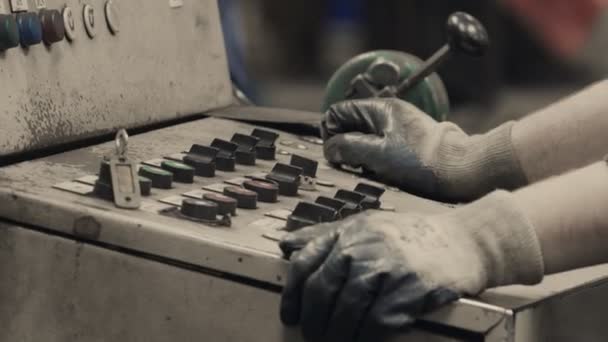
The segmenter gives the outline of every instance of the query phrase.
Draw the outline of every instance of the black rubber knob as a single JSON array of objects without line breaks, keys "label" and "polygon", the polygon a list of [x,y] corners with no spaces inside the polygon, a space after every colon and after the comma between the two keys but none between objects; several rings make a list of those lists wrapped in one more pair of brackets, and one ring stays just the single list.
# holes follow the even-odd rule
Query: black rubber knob
[{"label": "black rubber knob", "polygon": [[470,55],[477,56],[482,56],[489,45],[489,37],[487,32],[483,25],[474,17],[464,12],[456,12],[449,16],[446,27],[448,38],[448,43],[453,50],[463,52]]},{"label": "black rubber knob", "polygon": [[152,182],[151,180],[145,177],[139,176],[139,178],[140,192],[142,196],[148,196],[151,194]]},{"label": "black rubber knob", "polygon": [[203,200],[189,199],[185,199],[182,201],[181,212],[182,214],[191,218],[208,221],[216,221],[218,213],[218,205],[213,202]]},{"label": "black rubber knob", "polygon": [[139,175],[144,177],[150,179],[152,183],[152,187],[156,188],[165,189],[169,189],[172,187],[173,175],[171,172],[158,168],[143,165],[139,170]]},{"label": "black rubber knob", "polygon": [[181,183],[192,184],[194,181],[194,177],[195,169],[192,167],[183,163],[172,161],[163,161],[161,164],[161,168],[172,173],[173,175],[173,181]]},{"label": "black rubber knob", "polygon": [[229,215],[236,216],[237,201],[236,199],[224,195],[212,193],[208,193],[203,196],[203,199],[207,201],[214,202],[218,207],[218,215]]},{"label": "black rubber knob", "polygon": [[183,157],[183,162],[188,165],[192,166],[195,170],[195,175],[203,177],[214,177],[215,175],[216,166],[214,160],[207,157],[194,154],[190,153]]},{"label": "black rubber knob", "polygon": [[48,45],[61,41],[65,38],[65,28],[62,14],[58,10],[54,10],[42,9],[39,14],[40,20],[42,27],[43,37],[43,41]]},{"label": "black rubber knob", "polygon": [[[94,194],[98,197],[112,201],[114,199],[113,194],[112,181],[110,167],[108,160],[103,160],[100,164],[99,174],[94,186]],[[151,193],[152,181],[145,177],[139,176],[140,192],[142,196],[149,196]]]},{"label": "black rubber knob", "polygon": [[100,181],[104,183],[111,184],[112,180],[111,176],[110,165],[108,161],[103,159],[100,165],[98,179]]},{"label": "black rubber knob", "polygon": [[5,50],[19,46],[20,41],[19,28],[15,19],[14,16],[10,15],[0,14],[0,50],[4,51]]},{"label": "black rubber knob", "polygon": [[243,183],[244,188],[256,192],[258,196],[258,200],[261,202],[270,203],[274,203],[278,201],[279,190],[279,186],[275,183],[270,181],[256,180],[250,180]]},{"label": "black rubber knob", "polygon": [[224,189],[224,195],[236,199],[238,208],[247,209],[257,209],[257,193],[253,192],[253,191],[238,187],[234,186],[230,186],[225,188]]}]

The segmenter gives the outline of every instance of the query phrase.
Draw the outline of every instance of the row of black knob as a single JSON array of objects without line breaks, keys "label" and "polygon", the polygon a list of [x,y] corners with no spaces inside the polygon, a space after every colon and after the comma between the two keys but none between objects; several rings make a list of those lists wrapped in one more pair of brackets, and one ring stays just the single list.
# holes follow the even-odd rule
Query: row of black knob
[{"label": "row of black knob", "polygon": [[338,190],[333,198],[321,196],[316,199],[315,203],[307,202],[300,202],[288,218],[286,230],[291,231],[319,223],[335,221],[368,209],[379,209],[381,205],[380,198],[383,194],[385,189],[365,183],[359,183],[353,191],[345,190],[342,189]]}]

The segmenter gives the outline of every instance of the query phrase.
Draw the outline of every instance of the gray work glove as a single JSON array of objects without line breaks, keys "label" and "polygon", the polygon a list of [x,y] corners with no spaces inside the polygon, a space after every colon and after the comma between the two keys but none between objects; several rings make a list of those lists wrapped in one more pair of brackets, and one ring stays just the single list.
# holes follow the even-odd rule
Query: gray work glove
[{"label": "gray work glove", "polygon": [[453,123],[445,122],[439,123],[409,103],[396,99],[369,99],[338,103],[329,109],[322,124],[322,133],[325,141],[324,150],[326,159],[333,163],[359,167],[376,175],[379,180],[396,185],[407,191],[439,200],[455,201],[476,199],[496,189],[513,189],[528,183],[513,150],[511,140],[512,122],[504,124],[494,130],[482,135],[469,136]]},{"label": "gray work glove", "polygon": [[512,201],[510,192],[498,191],[470,204],[441,215],[427,217],[385,212],[365,212],[342,221],[309,227],[288,235],[279,245],[287,255],[293,253],[281,304],[281,320],[288,325],[300,325],[305,339],[312,341],[382,341],[384,337],[403,330],[413,323],[416,316],[450,302],[464,295],[475,295],[490,287],[517,283],[534,284],[542,279],[544,266],[539,243],[534,228]]}]

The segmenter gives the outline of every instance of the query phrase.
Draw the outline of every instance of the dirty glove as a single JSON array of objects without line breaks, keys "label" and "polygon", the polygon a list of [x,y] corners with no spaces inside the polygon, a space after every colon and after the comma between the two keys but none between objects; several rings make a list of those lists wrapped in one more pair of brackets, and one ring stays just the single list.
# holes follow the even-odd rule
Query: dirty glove
[{"label": "dirty glove", "polygon": [[325,141],[324,152],[328,161],[361,168],[374,174],[382,181],[394,184],[410,192],[440,200],[468,200],[477,198],[498,188],[511,189],[527,184],[527,180],[513,151],[511,140],[512,121],[482,135],[469,136],[453,123],[445,122],[439,123],[409,103],[396,99],[370,99],[338,103],[329,109],[322,124],[322,133]]},{"label": "dirty glove", "polygon": [[[517,283],[532,284],[539,282],[543,275],[543,261],[538,240],[534,229],[513,202],[511,194],[499,190],[478,201],[445,214],[427,217],[385,212],[365,212],[342,221],[309,227],[287,235],[280,245],[287,254],[305,246],[293,254],[281,304],[281,320],[288,325],[300,325],[305,338],[311,341],[381,341],[387,336],[401,331],[413,323],[415,317],[465,295],[474,295],[490,287]],[[320,235],[314,232],[322,229],[328,233]]]}]

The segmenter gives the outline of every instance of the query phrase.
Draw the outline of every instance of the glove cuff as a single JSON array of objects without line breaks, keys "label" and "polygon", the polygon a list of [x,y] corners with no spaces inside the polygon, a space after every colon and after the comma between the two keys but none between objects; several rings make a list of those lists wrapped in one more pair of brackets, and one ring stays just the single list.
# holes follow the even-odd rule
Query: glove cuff
[{"label": "glove cuff", "polygon": [[453,199],[469,199],[478,198],[496,189],[502,189],[511,190],[526,185],[528,181],[513,148],[511,134],[514,122],[508,122],[483,135],[466,136],[462,131],[445,130],[443,142],[437,146],[436,154],[438,159],[435,168],[440,180],[446,180],[441,184],[444,193]]},{"label": "glove cuff", "polygon": [[496,191],[481,199],[435,218],[445,227],[452,227],[462,230],[461,234],[468,234],[473,240],[472,244],[479,254],[481,262],[480,276],[487,282],[479,290],[486,288],[515,284],[523,284],[530,285],[539,283],[543,279],[544,271],[544,263],[540,244],[535,229],[530,221],[519,208],[510,193],[506,191]]}]

